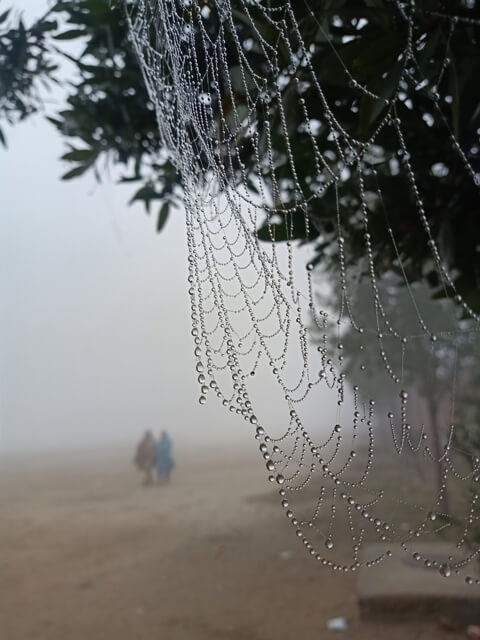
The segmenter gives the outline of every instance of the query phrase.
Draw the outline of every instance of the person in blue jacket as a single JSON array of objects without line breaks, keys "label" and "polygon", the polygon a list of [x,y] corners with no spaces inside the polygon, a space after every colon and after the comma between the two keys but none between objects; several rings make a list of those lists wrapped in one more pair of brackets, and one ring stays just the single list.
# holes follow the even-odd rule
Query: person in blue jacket
[{"label": "person in blue jacket", "polygon": [[174,466],[173,455],[172,449],[173,449],[172,439],[165,429],[161,433],[156,445],[156,467],[157,477],[159,481],[163,480],[167,481],[170,479],[170,475]]}]

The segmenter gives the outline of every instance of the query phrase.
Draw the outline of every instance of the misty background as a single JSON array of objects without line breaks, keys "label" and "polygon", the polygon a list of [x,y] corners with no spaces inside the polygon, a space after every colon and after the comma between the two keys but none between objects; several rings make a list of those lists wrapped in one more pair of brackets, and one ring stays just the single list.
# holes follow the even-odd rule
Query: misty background
[{"label": "misty background", "polygon": [[[147,216],[141,204],[127,206],[132,186],[115,184],[117,176],[98,184],[91,174],[65,183],[59,179],[67,167],[58,159],[66,150],[56,130],[40,114],[6,130],[8,149],[0,149],[1,203],[0,237],[0,452],[87,447],[119,441],[134,443],[145,429],[169,429],[176,441],[194,446],[215,443],[227,445],[251,440],[251,430],[241,417],[231,415],[211,394],[205,407],[198,404],[199,391],[195,372],[187,292],[186,245],[182,212],[175,210],[161,234],[155,233],[156,218]],[[277,402],[277,389],[266,387],[266,376],[255,378],[256,402],[272,423],[285,419],[285,405]],[[26,23],[42,14],[48,3],[36,0],[21,10]],[[52,112],[62,105],[62,87],[55,87],[46,98]],[[68,82],[68,66],[61,69]]]}]

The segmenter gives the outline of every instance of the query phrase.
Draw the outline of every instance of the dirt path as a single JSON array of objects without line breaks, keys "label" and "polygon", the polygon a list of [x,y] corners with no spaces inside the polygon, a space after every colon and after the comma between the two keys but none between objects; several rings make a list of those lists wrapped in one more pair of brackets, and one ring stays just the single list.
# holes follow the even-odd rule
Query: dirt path
[{"label": "dirt path", "polygon": [[[322,640],[340,635],[358,640],[385,639],[435,640],[456,637],[433,626],[401,625],[393,627],[360,623],[355,606],[354,575],[332,575],[307,556],[269,494],[263,470],[256,456],[236,458],[232,455],[198,456],[180,460],[170,487],[141,488],[127,455],[119,454],[113,461],[101,455],[0,462],[0,639],[5,640],[287,640],[295,638]],[[340,615],[348,617],[349,634],[335,634],[326,630],[326,619]]]}]

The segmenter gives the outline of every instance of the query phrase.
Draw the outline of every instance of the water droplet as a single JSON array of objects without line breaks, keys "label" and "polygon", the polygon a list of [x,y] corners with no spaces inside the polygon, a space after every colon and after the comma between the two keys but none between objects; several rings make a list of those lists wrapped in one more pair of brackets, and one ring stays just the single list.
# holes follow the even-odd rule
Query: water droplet
[{"label": "water droplet", "polygon": [[333,548],[334,544],[332,540],[331,539],[327,539],[325,542],[325,547],[330,550]]},{"label": "water droplet", "polygon": [[440,567],[439,571],[442,576],[447,578],[451,576],[451,568],[449,564],[447,563],[443,563]]},{"label": "water droplet", "polygon": [[400,394],[400,397],[403,401],[407,400],[408,396],[408,392],[404,390],[401,390],[399,396]]},{"label": "water droplet", "polygon": [[275,467],[274,463],[270,460],[268,460],[266,464],[266,467],[268,471],[272,471],[276,468]]},{"label": "water droplet", "polygon": [[284,484],[285,480],[284,476],[282,474],[278,474],[276,477],[276,482],[281,485],[282,484]]},{"label": "water droplet", "polygon": [[435,521],[437,516],[435,512],[429,512],[427,518],[431,521]]},{"label": "water droplet", "polygon": [[203,405],[205,404],[207,400],[205,396],[201,395],[199,398],[199,402],[202,406]]},{"label": "water droplet", "polygon": [[265,104],[269,104],[271,101],[271,96],[269,92],[265,90],[262,90],[259,95],[261,102]]},{"label": "water droplet", "polygon": [[210,94],[206,93],[201,93],[199,96],[199,100],[201,103],[202,104],[206,105],[210,105],[212,101]]}]

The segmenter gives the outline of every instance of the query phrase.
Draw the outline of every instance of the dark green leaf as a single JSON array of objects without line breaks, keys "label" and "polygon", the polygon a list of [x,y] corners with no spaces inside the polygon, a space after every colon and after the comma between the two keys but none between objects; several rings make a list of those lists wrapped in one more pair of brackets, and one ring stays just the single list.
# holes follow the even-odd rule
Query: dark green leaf
[{"label": "dark green leaf", "polygon": [[81,165],[74,168],[63,175],[62,175],[61,179],[64,180],[69,180],[75,177],[82,175],[88,169],[90,165]]},{"label": "dark green leaf", "polygon": [[170,204],[169,202],[165,202],[161,207],[159,212],[157,224],[157,232],[160,232],[165,224],[167,219],[169,215],[169,210]]},{"label": "dark green leaf", "polygon": [[143,178],[139,175],[134,175],[136,176],[126,177],[122,177],[119,179],[119,183],[124,183],[135,182],[140,180]]},{"label": "dark green leaf", "polygon": [[57,29],[58,25],[57,21],[53,20],[43,20],[45,21],[38,22],[31,31],[39,31],[44,33],[46,32],[53,31]]},{"label": "dark green leaf", "polygon": [[62,125],[62,120],[48,116],[46,116],[46,119],[58,128]]},{"label": "dark green leaf", "polygon": [[61,33],[53,37],[57,40],[69,40],[78,38],[87,35],[87,33],[85,29],[72,29]]},{"label": "dark green leaf", "polygon": [[98,154],[98,149],[75,149],[63,155],[61,159],[74,162],[90,163],[94,161]]},{"label": "dark green leaf", "polygon": [[146,203],[153,199],[158,199],[162,196],[156,192],[154,188],[150,185],[145,185],[140,188],[133,196],[128,203],[131,204],[136,201],[141,200],[145,201]]},{"label": "dark green leaf", "polygon": [[305,222],[302,214],[297,213],[290,216],[290,214],[286,215],[282,221],[277,223],[269,224],[266,222],[258,229],[257,234],[259,240],[271,242],[272,236],[276,242],[283,242],[288,240],[303,239],[305,238]]}]

